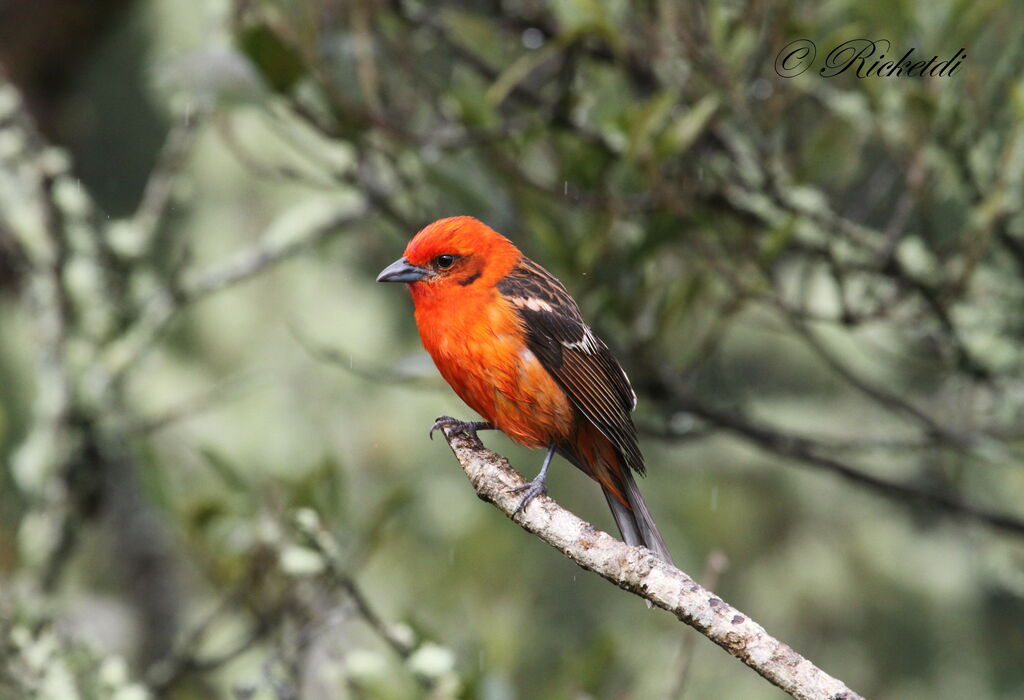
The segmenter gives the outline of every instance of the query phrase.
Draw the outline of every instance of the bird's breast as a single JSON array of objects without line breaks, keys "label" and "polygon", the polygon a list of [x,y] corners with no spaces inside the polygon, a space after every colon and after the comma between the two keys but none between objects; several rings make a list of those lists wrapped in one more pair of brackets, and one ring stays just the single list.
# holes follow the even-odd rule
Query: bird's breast
[{"label": "bird's breast", "polygon": [[495,293],[490,299],[484,298],[477,303],[463,301],[458,304],[417,306],[416,318],[422,342],[443,377],[470,407],[517,442],[534,447],[563,442],[573,433],[575,413],[567,397],[528,346],[517,312],[503,297]]}]

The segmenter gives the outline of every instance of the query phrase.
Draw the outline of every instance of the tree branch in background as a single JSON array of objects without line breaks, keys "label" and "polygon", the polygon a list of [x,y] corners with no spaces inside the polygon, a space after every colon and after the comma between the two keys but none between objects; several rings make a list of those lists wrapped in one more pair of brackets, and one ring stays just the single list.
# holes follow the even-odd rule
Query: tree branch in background
[{"label": "tree branch in background", "polygon": [[[968,522],[975,522],[1012,535],[1024,535],[1024,519],[1011,514],[1000,513],[970,504],[952,494],[941,493],[912,483],[886,479],[834,455],[852,451],[888,450],[895,451],[919,451],[936,447],[934,434],[921,438],[881,438],[819,439],[803,434],[789,432],[751,418],[738,409],[717,408],[680,389],[677,377],[648,378],[655,372],[630,371],[638,391],[643,390],[667,416],[681,412],[691,414],[704,422],[682,430],[643,423],[638,424],[639,433],[673,443],[697,441],[722,433],[730,434],[787,460],[785,465],[811,467],[829,473],[905,506],[923,505]],[[357,367],[351,356],[311,340],[295,326],[290,326],[292,334],[307,353],[316,360],[328,363],[362,379],[432,389],[438,386],[437,382],[406,374],[394,369],[374,367],[372,363],[360,361]],[[1003,440],[1020,438],[1015,432],[998,437]]]},{"label": "tree branch in background", "polygon": [[[820,445],[808,438],[781,431],[752,421],[741,414],[715,408],[690,396],[678,392],[670,402],[679,410],[690,412],[720,429],[738,436],[774,454],[796,460],[805,465],[825,470],[889,498],[905,503],[918,503],[935,508],[949,515],[976,522],[1010,534],[1024,535],[1024,520],[1012,515],[993,512],[967,503],[955,496],[926,489],[913,484],[887,480],[864,471],[842,460],[820,453]],[[660,385],[655,390],[663,400],[665,388]]]},{"label": "tree branch in background", "polygon": [[191,114],[174,122],[166,138],[156,164],[148,179],[140,201],[133,216],[133,224],[136,228],[135,234],[140,240],[140,247],[146,249],[150,248],[160,226],[165,223],[167,211],[173,200],[174,188],[191,152],[201,119],[197,116]]},{"label": "tree branch in background", "polygon": [[321,526],[317,514],[311,510],[298,511],[295,517],[295,524],[304,539],[306,544],[318,553],[322,559],[326,575],[333,584],[339,587],[349,596],[360,616],[381,640],[385,642],[389,648],[403,660],[407,660],[415,650],[414,644],[398,635],[382,618],[369,602],[362,590],[342,563],[337,544]]},{"label": "tree branch in background", "polygon": [[830,676],[785,644],[769,635],[761,626],[701,586],[685,573],[662,561],[645,548],[628,545],[593,527],[545,496],[537,497],[519,515],[513,515],[521,498],[513,490],[527,482],[511,467],[506,459],[485,448],[479,440],[450,428],[444,428],[446,440],[481,499],[491,503],[526,530],[544,541],[584,568],[670,612],[734,656],[778,688],[801,700],[855,700],[862,697],[840,681]]},{"label": "tree branch in background", "polygon": [[186,271],[182,280],[172,281],[172,285],[153,297],[139,313],[133,325],[103,352],[111,382],[117,382],[138,362],[153,345],[167,325],[182,308],[201,299],[252,278],[279,263],[337,233],[349,224],[365,216],[365,207],[356,199],[345,204],[311,214],[301,207],[286,213],[271,225],[263,240],[249,248],[240,251],[221,262],[202,269]]}]

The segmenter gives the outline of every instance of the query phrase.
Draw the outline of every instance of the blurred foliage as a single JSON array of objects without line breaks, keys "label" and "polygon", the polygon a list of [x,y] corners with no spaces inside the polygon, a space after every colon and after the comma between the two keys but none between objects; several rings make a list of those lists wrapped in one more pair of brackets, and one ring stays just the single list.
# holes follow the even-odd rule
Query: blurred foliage
[{"label": "blurred foliage", "polygon": [[[436,414],[468,415],[420,351],[407,298],[372,281],[418,228],[441,215],[474,214],[504,233],[563,280],[627,368],[641,398],[637,416],[651,475],[640,485],[682,568],[698,578],[720,550],[730,561],[715,590],[828,672],[870,698],[1017,698],[1024,692],[1024,215],[1024,6],[1013,1],[630,2],[585,0],[422,3],[398,0],[234,0],[194,7],[168,0],[138,0],[94,45],[57,117],[81,128],[39,134],[33,84],[0,90],[0,697],[111,698],[661,697],[678,687],[689,697],[779,698],[780,693],[675,622],[578,569],[477,502],[446,449],[424,435]],[[888,39],[897,54],[968,56],[951,78],[822,77],[817,70],[831,48],[858,38]],[[561,462],[551,480],[551,496],[603,528],[612,527],[597,487]],[[777,52],[799,37],[816,42],[815,67],[791,79],[775,73]],[[490,434],[484,440],[531,475],[542,457]],[[168,134],[155,157],[152,134]]]}]

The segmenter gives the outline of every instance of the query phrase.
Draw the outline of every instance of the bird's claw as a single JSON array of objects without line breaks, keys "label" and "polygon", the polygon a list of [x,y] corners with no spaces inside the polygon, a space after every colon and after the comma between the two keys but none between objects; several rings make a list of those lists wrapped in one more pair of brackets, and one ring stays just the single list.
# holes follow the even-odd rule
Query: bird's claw
[{"label": "bird's claw", "polygon": [[435,421],[429,431],[428,436],[432,440],[435,431],[440,430],[443,432],[445,427],[454,427],[459,421],[453,417],[447,416],[439,416]]},{"label": "bird's claw", "polygon": [[547,495],[547,488],[545,482],[542,478],[538,478],[512,489],[513,493],[525,492],[525,493],[513,513],[515,515],[522,511],[532,499],[539,495]]},{"label": "bird's claw", "polygon": [[476,421],[462,421],[450,416],[440,416],[435,421],[428,434],[429,437],[432,441],[434,432],[438,430],[444,432],[447,427],[453,429],[457,432],[462,432],[477,440],[477,430],[492,428],[490,424],[486,422]]}]

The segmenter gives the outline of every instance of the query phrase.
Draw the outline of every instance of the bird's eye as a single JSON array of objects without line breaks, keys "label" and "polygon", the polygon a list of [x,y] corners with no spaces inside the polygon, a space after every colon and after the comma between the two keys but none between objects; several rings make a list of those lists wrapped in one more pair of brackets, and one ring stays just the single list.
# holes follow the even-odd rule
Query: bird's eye
[{"label": "bird's eye", "polygon": [[452,267],[456,259],[456,256],[449,254],[443,254],[436,257],[434,261],[436,266],[440,269],[447,269]]}]

